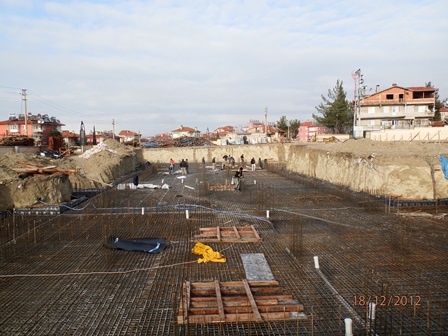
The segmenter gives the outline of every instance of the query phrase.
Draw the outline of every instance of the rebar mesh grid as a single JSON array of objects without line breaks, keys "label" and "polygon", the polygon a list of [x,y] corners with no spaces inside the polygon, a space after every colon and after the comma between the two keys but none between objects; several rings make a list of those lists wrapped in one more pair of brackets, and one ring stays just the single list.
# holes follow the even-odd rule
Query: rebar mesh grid
[{"label": "rebar mesh grid", "polygon": [[[171,189],[110,189],[69,211],[57,216],[11,215],[0,221],[0,334],[5,335],[314,335],[344,334],[344,317],[353,318],[355,335],[427,335],[448,334],[447,220],[430,218],[404,218],[396,215],[379,200],[316,182],[286,171],[272,164],[268,170],[245,173],[243,191],[211,191],[207,186],[230,183],[231,172],[227,170],[210,170],[200,165],[192,165],[191,173],[184,180],[175,175],[140,173],[140,183],[171,184]],[[304,305],[308,320],[255,323],[242,322],[212,325],[205,323],[177,325],[176,320],[182,283],[186,280],[196,282],[215,281],[235,281],[245,278],[244,268],[240,257],[241,253],[264,253],[277,282]],[[228,262],[199,264],[191,251],[200,228],[216,226],[230,227],[254,225],[263,242],[240,244],[209,244],[226,256]],[[110,236],[123,238],[138,237],[167,238],[170,242],[170,247],[159,255],[106,249],[103,245]],[[375,321],[368,318],[368,301],[378,303]],[[313,256],[319,256],[320,268],[315,269]]]}]

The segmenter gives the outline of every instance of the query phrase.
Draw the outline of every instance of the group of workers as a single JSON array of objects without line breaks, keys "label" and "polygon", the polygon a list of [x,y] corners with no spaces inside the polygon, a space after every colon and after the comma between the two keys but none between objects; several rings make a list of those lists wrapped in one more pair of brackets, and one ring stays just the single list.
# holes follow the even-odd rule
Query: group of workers
[{"label": "group of workers", "polygon": [[[232,179],[232,185],[234,185],[234,189],[240,191],[242,190],[242,183],[244,179],[243,171],[243,167],[240,167],[235,173]],[[188,174],[188,159],[182,159],[179,165],[181,169],[181,173],[185,175]],[[227,155],[223,156],[224,161],[229,163],[231,167],[234,167],[235,161],[234,157]],[[171,157],[169,164],[169,174],[174,174],[175,162]],[[255,171],[256,167],[256,162],[254,156],[250,161],[252,171]],[[244,155],[241,155],[240,160],[241,158],[241,164],[244,165]],[[216,160],[213,156],[212,163],[215,169]],[[259,160],[260,169],[262,167],[261,158]],[[205,164],[205,158],[202,158],[202,163]],[[224,162],[222,168],[225,168]]]},{"label": "group of workers", "polygon": [[[182,159],[179,165],[181,169],[181,173],[185,175],[188,174],[188,167],[189,169],[188,159]],[[170,175],[174,174],[175,162],[172,158],[170,158],[169,165],[169,173]]]}]

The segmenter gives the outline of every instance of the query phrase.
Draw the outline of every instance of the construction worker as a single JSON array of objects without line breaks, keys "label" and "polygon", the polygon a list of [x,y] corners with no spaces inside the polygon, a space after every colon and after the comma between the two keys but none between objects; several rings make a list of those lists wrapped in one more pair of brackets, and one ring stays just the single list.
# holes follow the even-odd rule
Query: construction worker
[{"label": "construction worker", "polygon": [[243,175],[243,167],[240,167],[239,170],[237,170],[234,177],[235,185],[234,189],[237,190],[241,191],[242,189],[242,181],[244,176]]},{"label": "construction worker", "polygon": [[181,173],[184,175],[188,174],[187,173],[187,169],[188,165],[186,161],[183,158],[180,163]]}]

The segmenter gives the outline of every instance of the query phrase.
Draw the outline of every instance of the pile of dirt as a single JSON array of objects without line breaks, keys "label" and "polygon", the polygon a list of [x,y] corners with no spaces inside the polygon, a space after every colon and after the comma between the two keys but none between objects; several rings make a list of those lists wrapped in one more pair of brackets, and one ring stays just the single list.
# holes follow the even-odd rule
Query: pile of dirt
[{"label": "pile of dirt", "polygon": [[[16,154],[6,154],[0,156],[0,211],[16,208],[24,208],[36,205],[37,201],[52,204],[66,203],[70,201],[73,190],[84,189],[100,188],[121,177],[134,171],[138,163],[133,147],[123,145],[113,140],[109,139],[87,151],[85,155],[75,156],[59,159],[52,159],[36,155]],[[36,174],[18,173],[15,169],[31,166],[29,165],[43,167],[55,167],[61,170],[66,170],[68,173]]]},{"label": "pile of dirt", "polygon": [[317,148],[324,149],[330,152],[342,152],[353,153],[351,154],[362,156],[374,154],[378,155],[379,154],[397,156],[414,156],[425,157],[446,154],[448,153],[448,149],[446,144],[438,143],[433,143],[401,141],[386,142],[378,141],[374,141],[362,138],[363,139],[350,139],[344,142],[322,143],[310,143],[313,148]]}]

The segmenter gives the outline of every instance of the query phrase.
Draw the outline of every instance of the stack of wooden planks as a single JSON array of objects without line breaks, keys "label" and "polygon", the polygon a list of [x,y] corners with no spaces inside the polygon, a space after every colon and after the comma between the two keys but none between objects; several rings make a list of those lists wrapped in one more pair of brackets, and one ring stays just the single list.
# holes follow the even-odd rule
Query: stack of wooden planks
[{"label": "stack of wooden planks", "polygon": [[262,241],[258,233],[253,225],[249,226],[243,227],[234,227],[236,226],[228,227],[219,227],[200,228],[200,234],[198,238],[199,242],[226,242],[233,243],[258,242]]},{"label": "stack of wooden planks", "polygon": [[242,281],[226,282],[220,282],[216,280],[213,282],[198,282],[194,283],[187,281],[183,284],[183,295],[180,302],[178,317],[178,324],[199,323],[242,322],[260,322],[280,320],[289,320],[304,319],[308,317],[303,313],[304,309],[303,305],[294,300],[293,296],[285,294],[277,281],[250,281],[243,279]]}]

